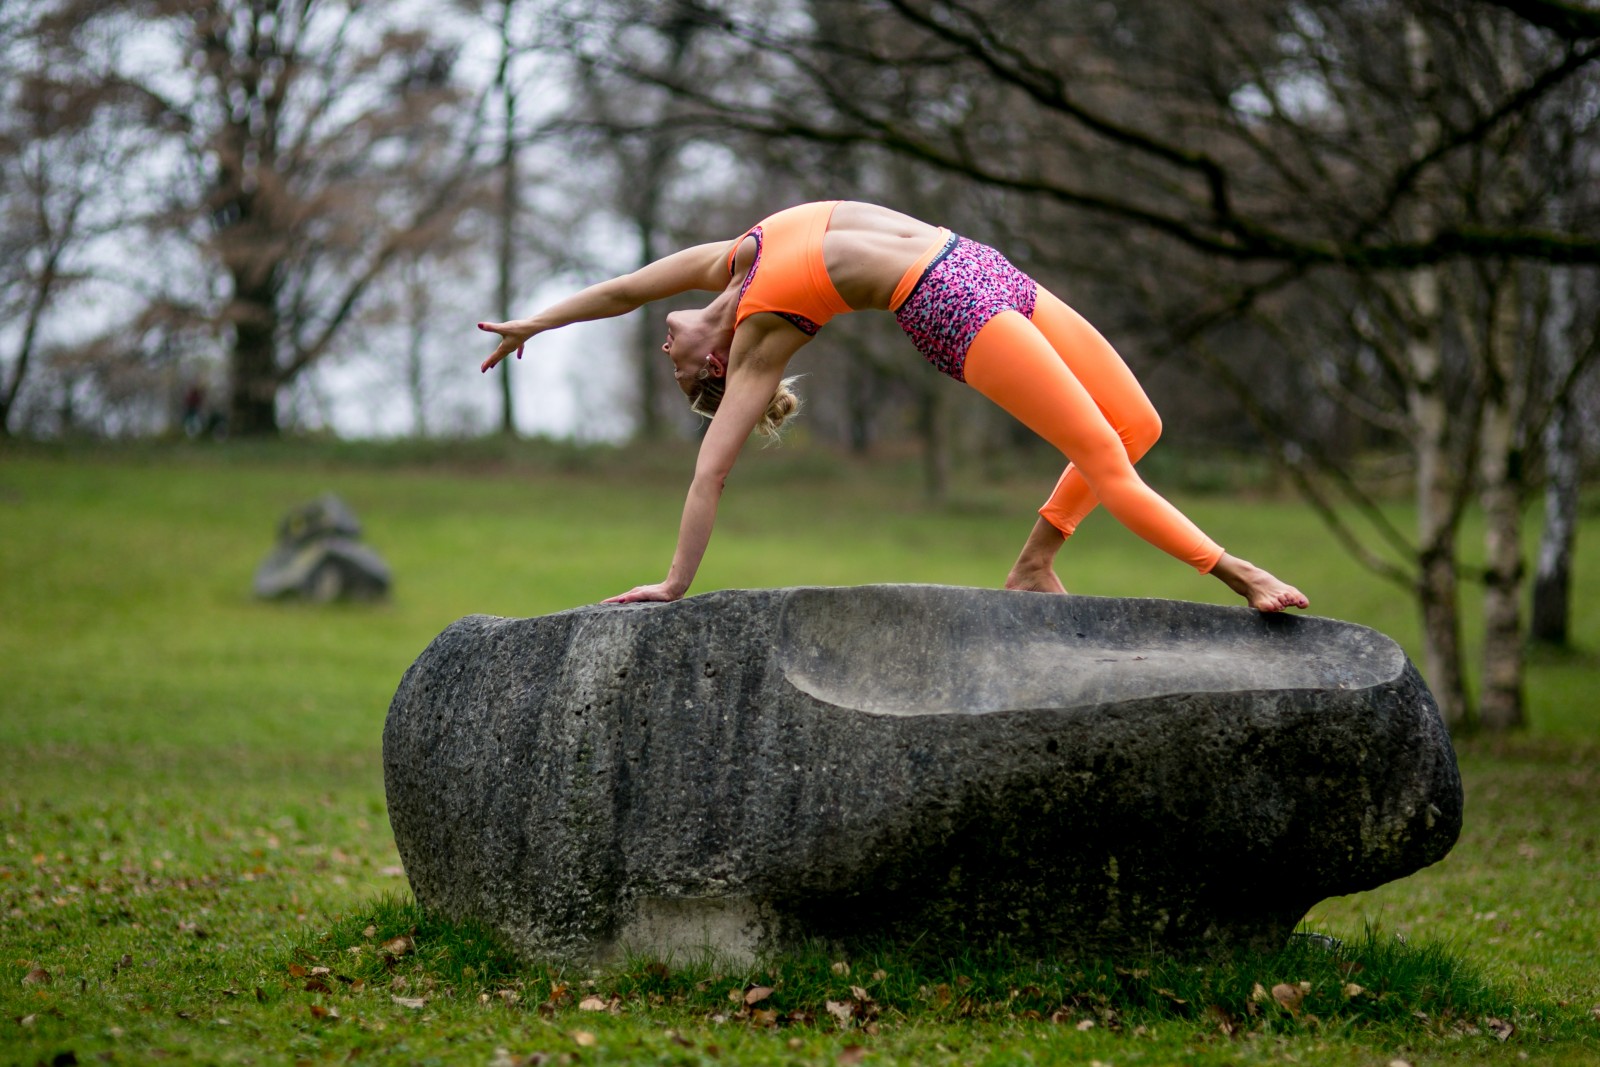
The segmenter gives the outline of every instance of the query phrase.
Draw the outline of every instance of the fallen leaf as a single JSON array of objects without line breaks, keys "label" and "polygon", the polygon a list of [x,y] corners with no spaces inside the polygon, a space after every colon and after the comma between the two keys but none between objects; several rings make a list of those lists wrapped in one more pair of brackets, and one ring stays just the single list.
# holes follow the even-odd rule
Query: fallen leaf
[{"label": "fallen leaf", "polygon": [[874,971],[871,977],[874,982],[883,982],[888,976],[887,972],[881,969],[879,969]]},{"label": "fallen leaf", "polygon": [[850,972],[850,967],[848,963],[844,961],[836,961],[831,966],[831,970],[835,975],[844,976],[849,976]]},{"label": "fallen leaf", "polygon": [[323,981],[319,978],[312,978],[305,983],[304,992],[309,992],[326,994],[331,993],[330,987]]},{"label": "fallen leaf", "polygon": [[325,977],[331,975],[331,968],[323,966],[316,966],[311,968],[309,973],[313,977]]},{"label": "fallen leaf", "polygon": [[1365,991],[1363,987],[1358,984],[1352,982],[1346,984],[1343,988],[1343,995],[1348,999],[1352,999],[1360,995]]},{"label": "fallen leaf", "polygon": [[[1225,1036],[1232,1037],[1237,1033],[1238,1027],[1236,1022],[1229,1012],[1219,1005],[1213,1004],[1206,1009],[1207,1016],[1214,1020],[1219,1031]],[[1257,989],[1261,988],[1258,984]]]},{"label": "fallen leaf", "polygon": [[870,1002],[873,998],[863,987],[851,985],[850,989],[852,996],[858,1001],[863,1003]]},{"label": "fallen leaf", "polygon": [[375,925],[368,925],[362,932],[364,937],[371,939],[375,937],[377,932]]},{"label": "fallen leaf", "polygon": [[402,935],[383,943],[382,950],[389,955],[396,957],[402,956],[409,952],[415,945],[410,937]]},{"label": "fallen leaf", "polygon": [[827,1013],[837,1019],[841,1025],[847,1024],[853,1017],[855,1005],[852,1001],[840,1001],[826,1000],[825,1007]]},{"label": "fallen leaf", "polygon": [[328,1019],[337,1020],[341,1018],[337,1008],[314,1004],[309,1006],[310,1013],[314,1018],[321,1019]]},{"label": "fallen leaf", "polygon": [[23,985],[51,984],[53,978],[48,971],[41,967],[35,967],[28,971],[22,980]]},{"label": "fallen leaf", "polygon": [[597,1043],[597,1039],[594,1034],[588,1031],[580,1030],[572,1032],[570,1036],[578,1046],[586,1048],[594,1047]]},{"label": "fallen leaf", "polygon": [[1097,1024],[1091,1019],[1083,1019],[1077,1023],[1075,1029],[1081,1032],[1085,1032],[1094,1028]]},{"label": "fallen leaf", "polygon": [[1390,1061],[1387,1067],[1413,1067],[1407,1060],[1397,1058]]},{"label": "fallen leaf", "polygon": [[1261,983],[1258,982],[1253,985],[1250,996],[1251,1002],[1264,1003],[1270,999],[1267,991]]},{"label": "fallen leaf", "polygon": [[1297,1015],[1306,993],[1297,985],[1292,985],[1285,983],[1280,983],[1273,986],[1271,992],[1272,999],[1281,1007],[1292,1015]]},{"label": "fallen leaf", "polygon": [[420,997],[406,997],[391,995],[391,1001],[400,1006],[415,1009],[421,1009],[425,1006],[427,1002],[426,998]]},{"label": "fallen leaf", "polygon": [[850,1065],[859,1064],[867,1054],[867,1048],[857,1045],[847,1045],[840,1050],[836,1062],[841,1065]]},{"label": "fallen leaf", "polygon": [[30,1014],[19,1019],[19,1024],[25,1028],[32,1027],[35,1023],[37,1018],[37,1014]]},{"label": "fallen leaf", "polygon": [[1496,1018],[1490,1017],[1484,1019],[1484,1025],[1496,1039],[1502,1042],[1506,1041],[1516,1033],[1516,1027],[1512,1023]]},{"label": "fallen leaf", "polygon": [[1174,991],[1164,988],[1158,987],[1154,989],[1155,993],[1166,998],[1173,1006],[1183,1006],[1188,1003],[1186,999],[1178,996]]},{"label": "fallen leaf", "polygon": [[288,971],[292,977],[301,978],[307,977],[309,973],[306,968],[298,964],[290,963],[288,966]]},{"label": "fallen leaf", "polygon": [[747,1006],[759,1003],[769,998],[774,992],[773,988],[764,986],[754,986],[744,993],[743,1001]]},{"label": "fallen leaf", "polygon": [[605,1011],[608,1007],[607,1001],[595,995],[590,995],[579,1002],[578,1006],[579,1010],[586,1011]]},{"label": "fallen leaf", "polygon": [[778,1014],[775,1010],[767,1009],[762,1009],[751,1012],[750,1025],[765,1028],[776,1028],[778,1020]]}]

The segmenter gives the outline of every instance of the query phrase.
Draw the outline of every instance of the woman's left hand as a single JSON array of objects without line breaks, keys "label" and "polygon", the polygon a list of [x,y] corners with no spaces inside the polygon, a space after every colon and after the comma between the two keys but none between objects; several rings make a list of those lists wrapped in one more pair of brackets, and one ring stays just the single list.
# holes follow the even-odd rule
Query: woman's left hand
[{"label": "woman's left hand", "polygon": [[680,599],[684,595],[664,582],[651,585],[639,586],[625,593],[607,599],[602,603],[625,603],[653,601],[658,602],[668,602]]}]

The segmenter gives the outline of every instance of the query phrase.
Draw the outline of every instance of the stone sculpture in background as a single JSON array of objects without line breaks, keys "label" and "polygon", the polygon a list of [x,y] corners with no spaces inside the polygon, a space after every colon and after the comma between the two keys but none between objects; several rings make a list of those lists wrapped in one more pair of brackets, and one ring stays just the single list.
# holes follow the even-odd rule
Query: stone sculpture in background
[{"label": "stone sculpture in background", "polygon": [[415,896],[431,913],[487,922],[527,955],[593,959],[629,949],[662,955],[708,948],[739,958],[813,938],[841,944],[887,938],[955,948],[1002,938],[1041,950],[1139,955],[1279,947],[1319,899],[1372,888],[1440,860],[1461,828],[1462,792],[1453,750],[1430,693],[1399,646],[1374,630],[1331,620],[1170,601],[1109,599],[928,586],[717,591],[670,604],[585,607],[535,619],[463,618],[438,636],[406,673],[387,715],[383,752],[390,821]]},{"label": "stone sculpture in background", "polygon": [[298,597],[322,604],[340,599],[373,600],[387,596],[391,581],[390,569],[373,549],[360,543],[361,525],[352,510],[337,496],[328,492],[314,501],[291,510],[279,524],[277,548],[259,565],[254,578],[254,594],[263,599]]}]

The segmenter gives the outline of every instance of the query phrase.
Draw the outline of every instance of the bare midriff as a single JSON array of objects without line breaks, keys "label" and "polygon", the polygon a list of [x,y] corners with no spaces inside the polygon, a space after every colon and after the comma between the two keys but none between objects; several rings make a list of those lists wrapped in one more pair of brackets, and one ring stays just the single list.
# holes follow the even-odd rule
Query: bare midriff
[{"label": "bare midriff", "polygon": [[874,205],[845,200],[835,208],[823,241],[824,262],[829,276],[840,296],[855,310],[891,310],[898,287],[915,266],[924,266],[948,236],[948,231],[895,211]]}]

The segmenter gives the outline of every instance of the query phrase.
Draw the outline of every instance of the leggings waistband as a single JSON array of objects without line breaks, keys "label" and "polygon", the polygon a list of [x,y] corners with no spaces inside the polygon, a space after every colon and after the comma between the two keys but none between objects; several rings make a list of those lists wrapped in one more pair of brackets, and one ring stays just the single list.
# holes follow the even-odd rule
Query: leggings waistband
[{"label": "leggings waistband", "polygon": [[927,275],[955,246],[959,236],[946,228],[940,227],[940,234],[899,280],[891,298],[888,311],[897,312],[910,298]]}]

